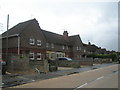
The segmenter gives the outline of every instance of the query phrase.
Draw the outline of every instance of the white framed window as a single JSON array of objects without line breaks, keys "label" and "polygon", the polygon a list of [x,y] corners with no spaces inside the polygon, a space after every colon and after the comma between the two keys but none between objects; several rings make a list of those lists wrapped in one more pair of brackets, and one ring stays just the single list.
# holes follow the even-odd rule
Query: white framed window
[{"label": "white framed window", "polygon": [[41,40],[37,40],[37,45],[40,46],[41,46]]},{"label": "white framed window", "polygon": [[66,46],[67,51],[68,50],[68,46]]},{"label": "white framed window", "polygon": [[57,58],[59,58],[59,54],[57,52],[56,57]]},{"label": "white framed window", "polygon": [[29,55],[30,60],[34,60],[34,52],[30,52]]},{"label": "white framed window", "polygon": [[85,52],[86,52],[85,48],[84,51]]},{"label": "white framed window", "polygon": [[66,54],[62,53],[62,57],[65,57],[65,55]]},{"label": "white framed window", "polygon": [[76,49],[79,50],[79,49],[78,45]]},{"label": "white framed window", "polygon": [[37,53],[37,60],[42,60],[42,54],[41,53]]},{"label": "white framed window", "polygon": [[29,44],[31,45],[35,45],[35,39],[31,38],[29,40]]},{"label": "white framed window", "polygon": [[51,47],[52,48],[54,48],[54,44],[52,42]]},{"label": "white framed window", "polygon": [[65,46],[63,44],[62,49],[65,49]]},{"label": "white framed window", "polygon": [[46,47],[48,48],[49,47],[49,43],[46,43]]}]

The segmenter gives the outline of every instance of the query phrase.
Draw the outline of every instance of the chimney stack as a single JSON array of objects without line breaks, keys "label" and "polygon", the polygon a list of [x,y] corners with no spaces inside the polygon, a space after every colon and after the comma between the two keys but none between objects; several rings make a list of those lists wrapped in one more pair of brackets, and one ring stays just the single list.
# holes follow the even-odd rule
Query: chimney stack
[{"label": "chimney stack", "polygon": [[68,32],[66,31],[64,31],[63,34],[64,39],[67,40],[68,40]]},{"label": "chimney stack", "polygon": [[89,43],[88,41],[88,45],[91,45],[90,41]]}]

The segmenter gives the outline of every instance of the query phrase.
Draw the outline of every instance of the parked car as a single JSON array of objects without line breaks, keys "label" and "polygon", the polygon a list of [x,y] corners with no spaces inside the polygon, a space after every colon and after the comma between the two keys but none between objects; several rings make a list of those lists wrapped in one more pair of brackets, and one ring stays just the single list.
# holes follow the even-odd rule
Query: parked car
[{"label": "parked car", "polygon": [[65,61],[63,60],[68,61],[72,61],[72,59],[67,57],[61,57],[56,59],[58,60],[62,61],[60,60]]}]

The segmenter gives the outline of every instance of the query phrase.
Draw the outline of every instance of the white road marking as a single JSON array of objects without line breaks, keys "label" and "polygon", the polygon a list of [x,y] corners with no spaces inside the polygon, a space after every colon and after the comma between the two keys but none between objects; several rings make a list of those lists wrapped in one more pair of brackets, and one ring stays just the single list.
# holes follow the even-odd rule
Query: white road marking
[{"label": "white road marking", "polygon": [[[81,88],[87,85],[89,83],[86,83],[78,87],[77,86],[77,90],[79,88]],[[100,77],[93,81],[99,80],[105,77],[103,76]]]},{"label": "white road marking", "polygon": [[82,85],[76,88],[81,88],[86,85],[88,84],[86,83]]},{"label": "white road marking", "polygon": [[99,80],[105,77],[103,76],[100,77],[95,80]]}]

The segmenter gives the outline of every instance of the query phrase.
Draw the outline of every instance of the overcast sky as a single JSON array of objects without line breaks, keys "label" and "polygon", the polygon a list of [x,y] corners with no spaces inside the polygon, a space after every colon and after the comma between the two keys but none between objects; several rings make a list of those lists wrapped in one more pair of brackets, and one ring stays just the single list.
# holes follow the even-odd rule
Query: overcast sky
[{"label": "overcast sky", "polygon": [[118,0],[99,0],[99,2],[96,0],[91,0],[93,1],[87,0],[0,0],[0,33],[6,31],[7,14],[9,14],[10,18],[9,23],[9,28],[10,28],[19,23],[22,22],[35,18],[38,20],[39,24],[42,29],[60,34],[63,34],[63,30],[67,30],[70,36],[73,35],[79,34],[83,42],[84,43],[88,43],[89,40],[92,44],[95,44],[100,47],[105,48],[108,50],[114,50],[118,51]]}]

